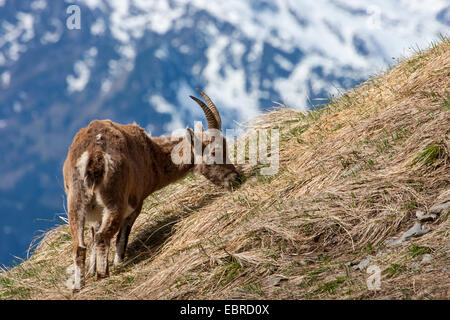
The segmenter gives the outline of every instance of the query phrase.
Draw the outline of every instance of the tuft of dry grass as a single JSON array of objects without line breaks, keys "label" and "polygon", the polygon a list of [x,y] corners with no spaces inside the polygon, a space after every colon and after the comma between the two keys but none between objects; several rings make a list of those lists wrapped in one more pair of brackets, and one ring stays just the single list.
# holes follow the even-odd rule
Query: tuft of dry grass
[{"label": "tuft of dry grass", "polygon": [[[261,176],[258,167],[247,165],[241,167],[247,180],[241,187],[229,193],[221,192],[200,176],[193,175],[156,193],[148,198],[132,232],[126,265],[112,270],[111,278],[100,280],[88,279],[86,287],[79,293],[72,296],[65,287],[65,270],[71,263],[71,238],[66,224],[46,234],[31,257],[19,265],[0,274],[0,299],[316,299],[449,299],[449,212],[443,213],[434,221],[427,224],[433,231],[397,247],[386,247],[386,240],[398,236],[415,224],[415,210],[427,211],[435,204],[450,200],[450,111],[448,104],[450,81],[450,41],[444,38],[442,43],[399,63],[396,67],[350,91],[318,110],[303,112],[281,107],[262,115],[243,125],[246,129],[278,128],[280,132],[280,171],[272,176]],[[366,270],[355,270],[354,266],[364,259],[370,259],[370,264],[381,269],[381,291],[370,291],[366,283],[369,275]],[[421,262],[425,254],[431,254],[431,261]]]}]

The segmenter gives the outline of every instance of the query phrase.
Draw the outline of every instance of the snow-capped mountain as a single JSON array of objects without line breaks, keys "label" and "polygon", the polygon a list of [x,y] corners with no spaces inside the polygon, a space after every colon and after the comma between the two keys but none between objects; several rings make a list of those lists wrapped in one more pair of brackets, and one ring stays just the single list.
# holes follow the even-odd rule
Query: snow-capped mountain
[{"label": "snow-capped mountain", "polygon": [[[201,110],[188,97],[198,87],[207,92],[220,108],[225,128],[234,127],[234,121],[246,120],[279,102],[295,108],[304,108],[354,86],[373,74],[383,70],[397,58],[411,54],[415,48],[424,48],[441,35],[448,35],[450,23],[450,6],[447,0],[358,1],[354,0],[226,0],[95,0],[61,1],[36,0],[30,1],[0,0],[0,263],[9,263],[12,254],[22,256],[39,228],[46,228],[58,222],[57,216],[64,212],[64,195],[61,170],[67,150],[76,131],[96,118],[108,118],[121,123],[136,122],[155,135],[167,133],[202,119]],[[67,22],[73,13],[68,8],[76,4],[80,10],[80,28],[69,29]]]}]

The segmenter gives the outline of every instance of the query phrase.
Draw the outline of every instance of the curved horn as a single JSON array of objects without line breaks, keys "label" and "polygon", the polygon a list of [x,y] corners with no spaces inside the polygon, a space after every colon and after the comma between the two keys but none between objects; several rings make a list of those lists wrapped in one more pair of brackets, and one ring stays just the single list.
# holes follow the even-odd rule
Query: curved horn
[{"label": "curved horn", "polygon": [[221,130],[221,118],[219,113],[215,105],[209,97],[209,96],[205,94],[205,93],[198,89],[195,90],[202,95],[205,100],[208,107],[212,112],[218,124],[218,128],[215,128]]},{"label": "curved horn", "polygon": [[203,110],[205,114],[207,121],[208,128],[220,129],[220,126],[216,119],[215,115],[213,113],[207,106],[204,102],[197,98],[193,96],[190,96],[190,98],[197,102]]}]

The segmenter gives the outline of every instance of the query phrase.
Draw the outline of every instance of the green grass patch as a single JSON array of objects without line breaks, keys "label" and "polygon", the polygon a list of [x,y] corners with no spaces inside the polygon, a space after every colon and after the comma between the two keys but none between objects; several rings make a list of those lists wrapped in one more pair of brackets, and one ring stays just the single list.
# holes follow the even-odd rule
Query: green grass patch
[{"label": "green grass patch", "polygon": [[413,165],[420,163],[424,165],[432,165],[438,158],[442,158],[446,152],[445,148],[441,145],[437,144],[431,144],[427,146],[413,159],[412,164]]},{"label": "green grass patch", "polygon": [[319,275],[324,272],[328,270],[329,268],[325,266],[326,267],[321,267],[315,270],[309,272],[308,275],[312,277]]},{"label": "green grass patch", "polygon": [[418,207],[418,205],[416,201],[414,200],[412,200],[406,203],[402,206],[402,209],[406,211],[409,211]]},{"label": "green grass patch", "polygon": [[445,90],[443,94],[431,90],[429,93],[426,93],[433,101],[439,103],[439,106],[442,111],[449,111],[450,109],[450,92],[447,90]]},{"label": "green grass patch", "polygon": [[345,282],[345,277],[336,277],[336,279],[331,281],[326,282],[320,285],[318,289],[317,288],[316,293],[322,293],[335,294],[336,290],[339,286]]},{"label": "green grass patch", "polygon": [[26,299],[30,298],[31,294],[31,289],[23,286],[19,284],[14,280],[6,277],[0,276],[0,300],[7,299]]},{"label": "green grass patch", "polygon": [[232,280],[243,267],[237,259],[233,256],[231,256],[231,262],[223,266],[223,272],[224,276],[222,280],[220,282],[221,285],[224,285],[228,283]]},{"label": "green grass patch", "polygon": [[252,294],[256,294],[260,296],[260,297],[264,297],[266,295],[264,291],[262,290],[261,285],[262,284],[257,283],[255,284],[251,283],[237,289],[239,291],[246,293]]},{"label": "green grass patch", "polygon": [[388,268],[383,271],[383,273],[388,275],[392,277],[393,276],[400,274],[402,272],[406,269],[404,265],[393,263],[395,264],[391,264]]},{"label": "green grass patch", "polygon": [[424,246],[420,246],[416,244],[412,244],[408,251],[409,252],[411,257],[413,258],[417,256],[420,256],[429,253],[431,253],[431,249],[428,247]]}]

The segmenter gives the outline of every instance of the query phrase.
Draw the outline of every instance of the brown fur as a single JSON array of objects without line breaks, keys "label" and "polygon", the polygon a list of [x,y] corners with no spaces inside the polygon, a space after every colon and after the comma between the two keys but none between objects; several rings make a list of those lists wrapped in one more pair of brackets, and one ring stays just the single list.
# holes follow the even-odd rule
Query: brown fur
[{"label": "brown fur", "polygon": [[[150,138],[139,125],[121,125],[108,120],[95,120],[76,134],[63,167],[64,183],[68,201],[69,222],[74,244],[75,282],[72,288],[78,291],[84,284],[84,265],[86,249],[84,241],[84,225],[86,219],[92,223],[93,247],[90,262],[90,271],[92,275],[96,272],[98,279],[108,275],[108,253],[110,240],[117,233],[115,264],[121,263],[124,257],[130,231],[135,220],[141,210],[143,202],[148,195],[183,177],[195,167],[201,173],[211,181],[216,184],[230,189],[240,176],[233,164],[192,164],[173,164],[170,153],[179,142],[190,143],[182,138],[171,141],[170,137],[162,137]],[[207,138],[209,131],[202,131],[202,151],[210,143]],[[195,156],[191,148],[191,160]]]}]

